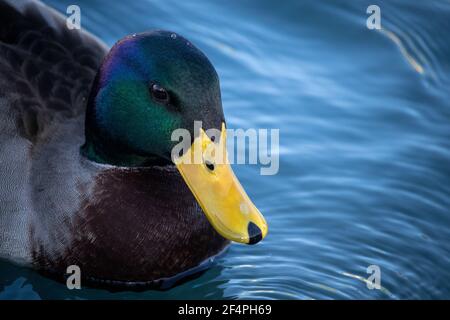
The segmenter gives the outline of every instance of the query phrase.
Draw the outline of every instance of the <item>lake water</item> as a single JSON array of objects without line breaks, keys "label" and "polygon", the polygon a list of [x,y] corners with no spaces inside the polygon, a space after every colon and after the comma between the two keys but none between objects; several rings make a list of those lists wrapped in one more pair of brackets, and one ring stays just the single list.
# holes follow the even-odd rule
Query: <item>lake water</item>
[{"label": "lake water", "polygon": [[[368,30],[366,9],[373,1],[237,1],[107,1],[53,0],[45,1],[64,13],[70,3],[81,6],[82,25],[110,45],[125,35],[154,28],[171,30],[182,34],[204,51],[214,64],[220,76],[225,114],[230,128],[280,128],[280,170],[276,176],[260,176],[258,165],[234,166],[236,173],[252,199],[268,220],[269,236],[257,246],[232,245],[210,270],[198,278],[166,291],[116,292],[86,288],[69,292],[64,285],[45,278],[34,272],[2,262],[0,266],[0,298],[80,299],[105,298],[170,299],[185,298],[208,299],[411,299],[450,298],[450,28],[450,1],[376,1],[381,9],[381,30]],[[381,290],[369,290],[366,285],[369,265],[378,265],[381,271]]]}]

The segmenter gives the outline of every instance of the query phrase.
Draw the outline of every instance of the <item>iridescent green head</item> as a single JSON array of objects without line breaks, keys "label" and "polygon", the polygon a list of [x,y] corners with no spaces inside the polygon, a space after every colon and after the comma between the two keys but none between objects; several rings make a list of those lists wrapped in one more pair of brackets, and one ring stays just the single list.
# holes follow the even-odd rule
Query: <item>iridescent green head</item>
[{"label": "iridescent green head", "polygon": [[224,118],[221,100],[218,76],[214,68],[206,56],[185,38],[172,32],[162,31],[152,31],[126,37],[114,45],[105,59],[96,77],[88,104],[86,124],[86,143],[82,149],[83,153],[93,160],[116,165],[131,166],[138,166],[146,163],[165,162],[171,161],[171,150],[177,142],[170,139],[174,129],[184,128],[189,130],[194,138],[193,126],[195,121],[201,121],[204,129],[215,128],[220,130]]}]

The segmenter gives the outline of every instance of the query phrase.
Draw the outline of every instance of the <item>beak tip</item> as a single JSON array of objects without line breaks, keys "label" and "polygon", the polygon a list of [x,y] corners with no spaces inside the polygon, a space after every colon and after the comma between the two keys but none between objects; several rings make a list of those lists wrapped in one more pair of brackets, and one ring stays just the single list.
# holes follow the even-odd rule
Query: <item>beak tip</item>
[{"label": "beak tip", "polygon": [[253,245],[257,243],[262,240],[262,232],[260,228],[254,223],[253,222],[249,222],[248,227],[249,240],[248,244],[251,245]]}]

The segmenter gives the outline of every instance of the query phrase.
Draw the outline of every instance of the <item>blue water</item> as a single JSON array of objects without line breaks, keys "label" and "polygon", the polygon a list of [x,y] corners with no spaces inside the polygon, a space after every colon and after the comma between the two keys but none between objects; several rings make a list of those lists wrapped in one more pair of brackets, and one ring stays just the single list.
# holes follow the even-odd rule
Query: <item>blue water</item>
[{"label": "blue water", "polygon": [[[184,35],[204,51],[214,64],[220,76],[225,114],[230,128],[280,128],[280,172],[273,176],[260,176],[258,166],[234,166],[236,173],[252,199],[267,219],[270,229],[268,237],[256,246],[233,245],[214,267],[199,278],[167,291],[115,292],[85,288],[78,291],[70,291],[63,285],[47,279],[30,270],[18,268],[5,263],[0,263],[0,298],[63,299],[118,298],[281,299],[409,299],[450,298],[450,41],[450,1],[376,1],[381,8],[381,31],[369,30],[366,25],[368,1],[237,1],[94,1],[45,1],[64,13],[69,4],[79,4],[82,12],[82,25],[110,45],[125,35],[154,28],[169,29]],[[381,267],[381,290],[368,290],[365,281],[369,264]]]}]

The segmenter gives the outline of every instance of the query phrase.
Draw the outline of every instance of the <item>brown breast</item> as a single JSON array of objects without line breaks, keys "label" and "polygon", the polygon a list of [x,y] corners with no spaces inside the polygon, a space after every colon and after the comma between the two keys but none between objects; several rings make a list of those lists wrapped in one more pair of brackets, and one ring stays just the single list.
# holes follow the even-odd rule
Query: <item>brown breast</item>
[{"label": "brown breast", "polygon": [[206,259],[222,251],[228,242],[213,229],[197,204],[192,194],[176,170],[166,170],[157,168],[141,169],[115,169],[107,169],[98,175],[92,193],[82,207],[71,224],[72,235],[70,245],[62,252],[53,255],[45,251],[45,248],[36,243],[33,255],[35,265],[42,270],[65,274],[67,266],[74,264],[80,266],[83,278],[90,278],[120,281],[149,281],[172,276],[198,265]]}]

